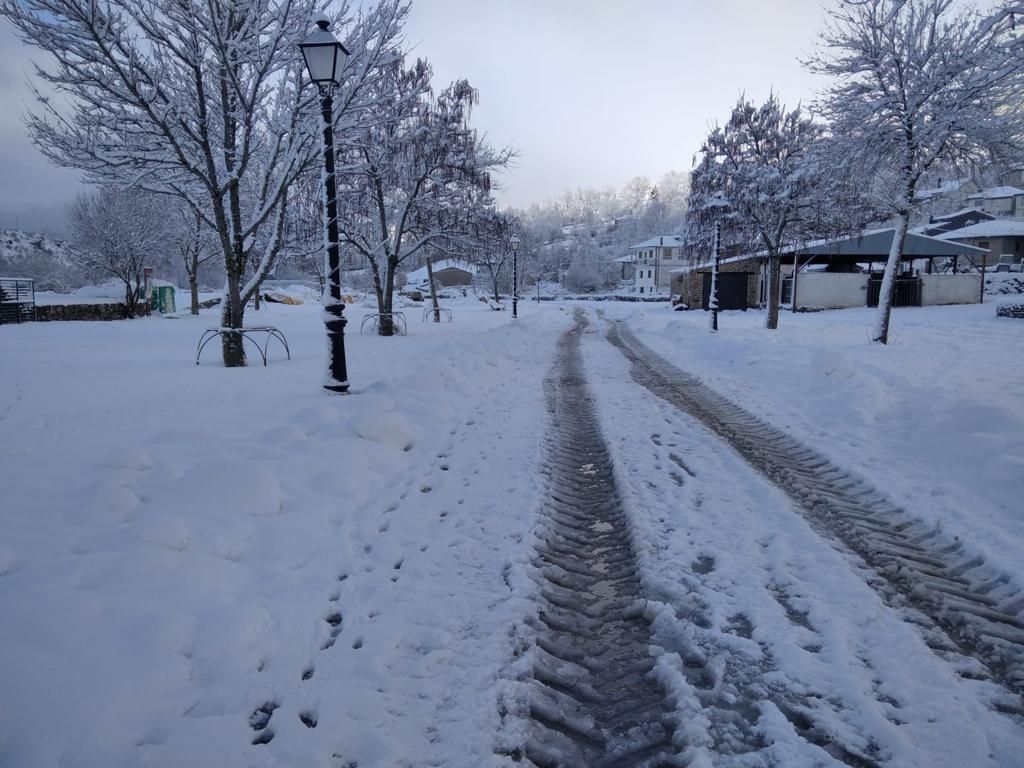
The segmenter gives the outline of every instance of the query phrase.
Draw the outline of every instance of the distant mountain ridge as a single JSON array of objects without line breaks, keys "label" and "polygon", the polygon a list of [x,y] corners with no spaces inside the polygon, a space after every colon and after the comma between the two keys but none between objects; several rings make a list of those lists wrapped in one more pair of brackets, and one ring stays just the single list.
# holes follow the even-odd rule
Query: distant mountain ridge
[{"label": "distant mountain ridge", "polygon": [[81,267],[81,259],[73,245],[45,234],[25,232],[13,229],[1,229],[0,234],[0,276],[33,278],[37,290],[48,290],[65,293],[86,283],[84,271]]}]

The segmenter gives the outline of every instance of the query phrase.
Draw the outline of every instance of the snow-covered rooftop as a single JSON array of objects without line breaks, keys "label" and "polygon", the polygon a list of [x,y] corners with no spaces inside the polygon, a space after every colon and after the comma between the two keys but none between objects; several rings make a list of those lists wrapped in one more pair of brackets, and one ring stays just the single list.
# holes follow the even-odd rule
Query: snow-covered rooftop
[{"label": "snow-covered rooftop", "polygon": [[[454,259],[447,259],[433,262],[433,270],[435,273],[446,269],[458,269],[469,273],[475,275],[478,269],[476,265],[465,261]],[[427,267],[425,265],[407,274],[407,281],[411,283],[417,283],[428,279]]]},{"label": "snow-covered rooftop", "polygon": [[1024,189],[1012,186],[997,186],[969,195],[967,199],[993,199],[1011,197],[1018,195],[1024,195]]},{"label": "snow-covered rooftop", "polygon": [[937,238],[945,240],[955,240],[984,237],[1024,237],[1024,220],[1018,219],[994,219],[996,220],[985,221],[937,235]]},{"label": "snow-covered rooftop", "polygon": [[683,239],[677,235],[664,235],[662,236],[657,236],[637,244],[630,246],[630,250],[637,250],[656,247],[681,247],[684,243]]},{"label": "snow-covered rooftop", "polygon": [[975,207],[967,207],[951,213],[932,216],[936,222],[950,220],[962,216],[972,214],[976,214],[981,218],[989,219],[993,216]]},{"label": "snow-covered rooftop", "polygon": [[964,183],[959,180],[950,180],[936,187],[927,189],[922,189],[917,191],[915,196],[919,199],[927,199],[932,197],[939,196],[946,193],[958,191]]}]

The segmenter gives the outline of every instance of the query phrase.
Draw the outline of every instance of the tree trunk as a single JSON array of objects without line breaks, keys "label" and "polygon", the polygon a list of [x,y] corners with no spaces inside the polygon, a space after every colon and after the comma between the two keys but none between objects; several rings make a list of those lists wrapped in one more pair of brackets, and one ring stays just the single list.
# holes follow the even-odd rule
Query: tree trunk
[{"label": "tree trunk", "polygon": [[189,272],[189,282],[191,301],[190,311],[192,315],[199,315],[199,297],[197,275],[193,272]]},{"label": "tree trunk", "polygon": [[[241,302],[239,276],[229,274],[224,297],[222,303],[222,328],[243,328],[244,308]],[[242,367],[246,365],[246,358],[242,335],[237,333],[221,333],[223,356],[225,367]]]},{"label": "tree trunk", "polygon": [[440,323],[440,314],[436,288],[432,266],[432,259],[428,258],[426,263],[433,310],[433,321],[436,323]]},{"label": "tree trunk", "polygon": [[397,264],[393,258],[389,258],[388,267],[385,276],[383,288],[383,304],[384,308],[378,326],[378,336],[390,337],[394,335],[393,305],[394,287],[394,277]]},{"label": "tree trunk", "polygon": [[885,268],[880,292],[877,318],[872,340],[887,345],[888,339],[891,310],[895,294],[896,282],[896,276],[901,259],[909,222],[909,212],[905,210],[900,213],[894,234],[891,248]]},{"label": "tree trunk", "polygon": [[769,254],[768,261],[768,283],[766,329],[778,329],[780,296],[781,290],[781,273],[780,262],[778,254]]},{"label": "tree trunk", "polygon": [[125,282],[125,297],[126,315],[127,319],[134,319],[136,316],[136,305],[137,301],[134,298],[131,283],[128,281]]}]

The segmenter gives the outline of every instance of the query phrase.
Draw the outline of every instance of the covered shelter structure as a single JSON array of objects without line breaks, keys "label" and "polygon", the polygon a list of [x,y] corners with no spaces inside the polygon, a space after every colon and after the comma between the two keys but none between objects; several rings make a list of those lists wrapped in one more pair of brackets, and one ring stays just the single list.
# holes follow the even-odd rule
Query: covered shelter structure
[{"label": "covered shelter structure", "polygon": [[[786,248],[780,256],[780,262],[789,268],[783,287],[782,301],[795,309],[819,309],[878,305],[884,264],[888,259],[895,230],[889,228],[870,231],[852,237],[815,241]],[[921,234],[907,233],[897,280],[894,306],[918,306],[940,304],[977,303],[982,299],[982,276],[977,272],[975,262],[979,262],[983,270],[986,249]],[[961,267],[969,267],[970,273],[962,273]]]}]

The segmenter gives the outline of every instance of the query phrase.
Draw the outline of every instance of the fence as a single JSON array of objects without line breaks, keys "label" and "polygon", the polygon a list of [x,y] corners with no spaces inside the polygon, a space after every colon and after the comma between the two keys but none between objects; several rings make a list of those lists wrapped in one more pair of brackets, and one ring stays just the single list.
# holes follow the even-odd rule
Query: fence
[{"label": "fence", "polygon": [[0,324],[33,321],[35,317],[34,281],[30,279],[6,278],[0,278]]}]

